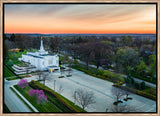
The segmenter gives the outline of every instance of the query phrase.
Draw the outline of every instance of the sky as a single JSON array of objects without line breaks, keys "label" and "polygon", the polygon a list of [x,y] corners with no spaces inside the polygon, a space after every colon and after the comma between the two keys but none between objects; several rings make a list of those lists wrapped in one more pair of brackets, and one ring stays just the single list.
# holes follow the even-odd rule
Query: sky
[{"label": "sky", "polygon": [[156,34],[156,4],[4,4],[4,33],[32,33],[51,34],[80,33],[108,34],[125,33],[151,33]]}]

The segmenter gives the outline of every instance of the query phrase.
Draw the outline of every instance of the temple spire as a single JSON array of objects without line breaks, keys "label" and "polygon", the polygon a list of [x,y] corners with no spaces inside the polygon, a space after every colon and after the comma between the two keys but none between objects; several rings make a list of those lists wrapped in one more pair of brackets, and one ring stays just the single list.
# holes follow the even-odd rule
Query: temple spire
[{"label": "temple spire", "polygon": [[39,52],[40,50],[40,52],[45,51],[43,45],[43,40],[41,35],[41,44]]}]

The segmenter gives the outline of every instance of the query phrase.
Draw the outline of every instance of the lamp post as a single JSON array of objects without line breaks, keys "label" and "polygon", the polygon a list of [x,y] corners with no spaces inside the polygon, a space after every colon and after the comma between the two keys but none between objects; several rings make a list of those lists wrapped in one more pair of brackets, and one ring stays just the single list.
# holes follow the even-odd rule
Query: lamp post
[{"label": "lamp post", "polygon": [[55,84],[56,80],[54,80],[54,92],[55,90]]},{"label": "lamp post", "polygon": [[76,104],[76,90],[75,92],[75,97],[74,95],[75,101],[74,103]]}]

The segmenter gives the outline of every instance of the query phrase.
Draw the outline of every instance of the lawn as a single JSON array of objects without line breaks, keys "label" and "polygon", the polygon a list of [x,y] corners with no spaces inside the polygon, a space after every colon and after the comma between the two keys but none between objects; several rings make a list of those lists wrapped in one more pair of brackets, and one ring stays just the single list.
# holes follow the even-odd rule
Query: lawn
[{"label": "lawn", "polygon": [[49,101],[43,104],[44,105],[38,104],[37,103],[37,102],[35,98],[28,95],[28,91],[32,88],[28,86],[24,89],[18,88],[18,86],[16,85],[13,86],[28,100],[39,112],[61,112],[56,106]]},{"label": "lawn", "polygon": [[[14,74],[5,66],[4,67],[4,76],[8,81],[18,79],[18,77]],[[23,76],[22,78],[24,78]]]},{"label": "lawn", "polygon": [[5,65],[4,67],[4,77],[7,78],[5,77],[9,77],[16,76],[9,70],[8,69]]}]

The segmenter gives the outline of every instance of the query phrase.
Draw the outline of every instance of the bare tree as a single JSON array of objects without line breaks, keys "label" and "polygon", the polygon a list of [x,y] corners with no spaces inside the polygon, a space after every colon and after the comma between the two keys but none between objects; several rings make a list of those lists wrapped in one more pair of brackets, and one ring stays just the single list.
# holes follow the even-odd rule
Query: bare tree
[{"label": "bare tree", "polygon": [[65,71],[68,71],[68,75],[70,75],[72,71],[72,69],[70,68]]},{"label": "bare tree", "polygon": [[115,105],[111,104],[111,111],[114,112],[136,112],[137,111],[134,106],[126,105],[128,104],[120,105]]},{"label": "bare tree", "polygon": [[61,94],[63,91],[64,90],[62,85],[60,85],[58,89],[58,93]]},{"label": "bare tree", "polygon": [[64,72],[64,69],[60,69],[61,77]]},{"label": "bare tree", "polygon": [[43,71],[39,70],[38,69],[37,74],[39,78],[38,80],[40,81],[43,73],[41,72]]},{"label": "bare tree", "polygon": [[45,87],[45,82],[47,79],[49,74],[50,73],[46,72],[44,74],[43,72],[42,78],[43,84]]},{"label": "bare tree", "polygon": [[78,91],[75,90],[72,97],[73,97],[74,101],[74,104],[76,104],[76,92]]},{"label": "bare tree", "polygon": [[115,96],[118,103],[118,101],[124,94],[124,91],[121,89],[115,87],[114,86],[111,90],[113,96]]},{"label": "bare tree", "polygon": [[81,105],[83,110],[89,105],[95,103],[95,98],[93,93],[91,92],[85,91],[81,89],[77,89],[76,92],[73,93],[76,95],[72,95],[76,97],[75,100]]},{"label": "bare tree", "polygon": [[127,91],[124,91],[124,95],[126,95],[126,99],[128,99],[128,97],[131,93]]}]

